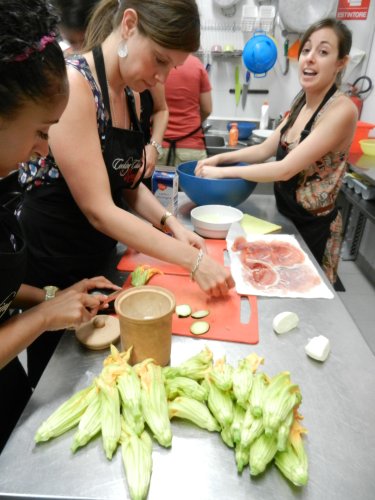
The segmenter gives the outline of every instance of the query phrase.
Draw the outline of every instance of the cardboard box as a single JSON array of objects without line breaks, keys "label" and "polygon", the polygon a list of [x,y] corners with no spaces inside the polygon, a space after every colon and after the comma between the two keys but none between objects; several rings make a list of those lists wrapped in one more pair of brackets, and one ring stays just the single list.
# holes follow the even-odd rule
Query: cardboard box
[{"label": "cardboard box", "polygon": [[177,215],[178,207],[178,175],[174,167],[165,166],[161,167],[156,167],[152,177],[152,191],[161,204],[174,215]]}]

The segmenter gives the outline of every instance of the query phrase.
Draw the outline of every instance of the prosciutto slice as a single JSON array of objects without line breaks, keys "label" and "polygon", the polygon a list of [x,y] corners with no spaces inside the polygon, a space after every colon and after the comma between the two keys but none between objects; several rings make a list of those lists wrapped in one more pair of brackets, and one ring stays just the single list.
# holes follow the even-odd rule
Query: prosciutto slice
[{"label": "prosciutto slice", "polygon": [[295,293],[301,294],[308,293],[312,289],[321,284],[321,280],[314,268],[310,265],[307,257],[303,251],[298,246],[286,241],[275,239],[247,241],[244,237],[240,236],[233,241],[231,250],[237,253],[241,264],[241,271],[244,282],[257,290],[262,291],[267,295],[275,293],[283,296]]},{"label": "prosciutto slice", "polygon": [[279,288],[283,288],[286,290],[301,292],[306,292],[312,288],[320,284],[320,279],[311,268],[310,266],[306,265],[301,265],[293,267],[284,267],[279,269],[280,280],[279,283]]},{"label": "prosciutto slice", "polygon": [[271,265],[265,262],[259,260],[255,260],[247,259],[244,265],[243,272],[244,279],[248,281],[252,286],[258,289],[264,289],[271,288],[277,286],[280,278],[279,274],[275,268]]},{"label": "prosciutto slice", "polygon": [[299,249],[287,242],[279,241],[273,240],[275,241],[267,242],[262,240],[258,241],[247,242],[245,238],[239,236],[233,243],[232,251],[242,251],[241,259],[244,263],[247,259],[254,260],[259,260],[273,264],[277,266],[291,266],[302,263],[305,259],[304,253]]}]

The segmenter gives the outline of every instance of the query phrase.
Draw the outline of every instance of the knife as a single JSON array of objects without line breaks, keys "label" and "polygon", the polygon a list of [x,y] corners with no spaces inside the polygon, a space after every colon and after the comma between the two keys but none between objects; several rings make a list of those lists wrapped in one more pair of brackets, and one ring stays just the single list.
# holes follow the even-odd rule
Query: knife
[{"label": "knife", "polygon": [[241,92],[241,87],[239,79],[239,72],[240,70],[238,64],[235,69],[235,96],[236,106],[238,106],[240,100]]},{"label": "knife", "polygon": [[248,71],[246,71],[245,83],[243,84],[242,91],[242,109],[245,109],[247,97],[247,94],[249,86],[250,76],[250,72]]}]

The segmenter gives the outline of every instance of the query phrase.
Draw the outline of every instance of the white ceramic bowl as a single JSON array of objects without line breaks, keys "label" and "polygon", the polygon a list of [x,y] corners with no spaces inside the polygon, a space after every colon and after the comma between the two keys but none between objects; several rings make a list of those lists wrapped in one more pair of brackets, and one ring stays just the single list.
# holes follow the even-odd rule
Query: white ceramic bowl
[{"label": "white ceramic bowl", "polygon": [[241,221],[243,214],[239,209],[230,206],[222,205],[204,205],[194,208],[191,212],[191,219],[195,232],[206,238],[225,239],[232,223]]},{"label": "white ceramic bowl", "polygon": [[254,129],[252,133],[252,135],[256,137],[257,138],[264,140],[270,136],[275,131],[268,129]]}]

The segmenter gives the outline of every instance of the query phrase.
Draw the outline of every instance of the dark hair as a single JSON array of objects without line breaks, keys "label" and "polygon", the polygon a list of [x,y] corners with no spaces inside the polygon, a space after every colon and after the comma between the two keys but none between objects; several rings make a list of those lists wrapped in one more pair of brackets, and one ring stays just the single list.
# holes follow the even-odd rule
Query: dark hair
[{"label": "dark hair", "polygon": [[[304,46],[314,32],[326,28],[332,29],[336,34],[338,41],[338,60],[342,59],[350,53],[352,42],[352,34],[348,27],[343,22],[333,18],[325,18],[312,24],[304,33],[301,39],[298,54],[298,60],[304,47]],[[306,101],[305,93],[302,89],[292,103],[290,114],[286,123],[282,130],[282,132],[292,125]],[[337,75],[336,84],[340,86],[341,80],[341,72]]]},{"label": "dark hair", "polygon": [[195,0],[101,0],[94,11],[89,23],[86,35],[84,50],[88,51],[104,42],[111,32],[119,26],[122,20],[124,11],[128,9],[134,9],[138,16],[138,28],[141,34],[150,38],[162,47],[189,52],[195,52],[200,46],[200,21],[198,8]]},{"label": "dark hair", "polygon": [[59,18],[49,3],[43,0],[28,0],[26,7],[24,0],[0,0],[0,17],[1,21],[0,42],[0,116],[11,117],[29,100],[36,102],[47,100],[58,94],[67,92],[67,80],[65,63],[63,54],[55,37]]},{"label": "dark hair", "polygon": [[90,17],[91,13],[99,0],[53,0],[53,3],[56,7],[60,16],[60,24],[64,27],[73,30],[85,31]]}]

